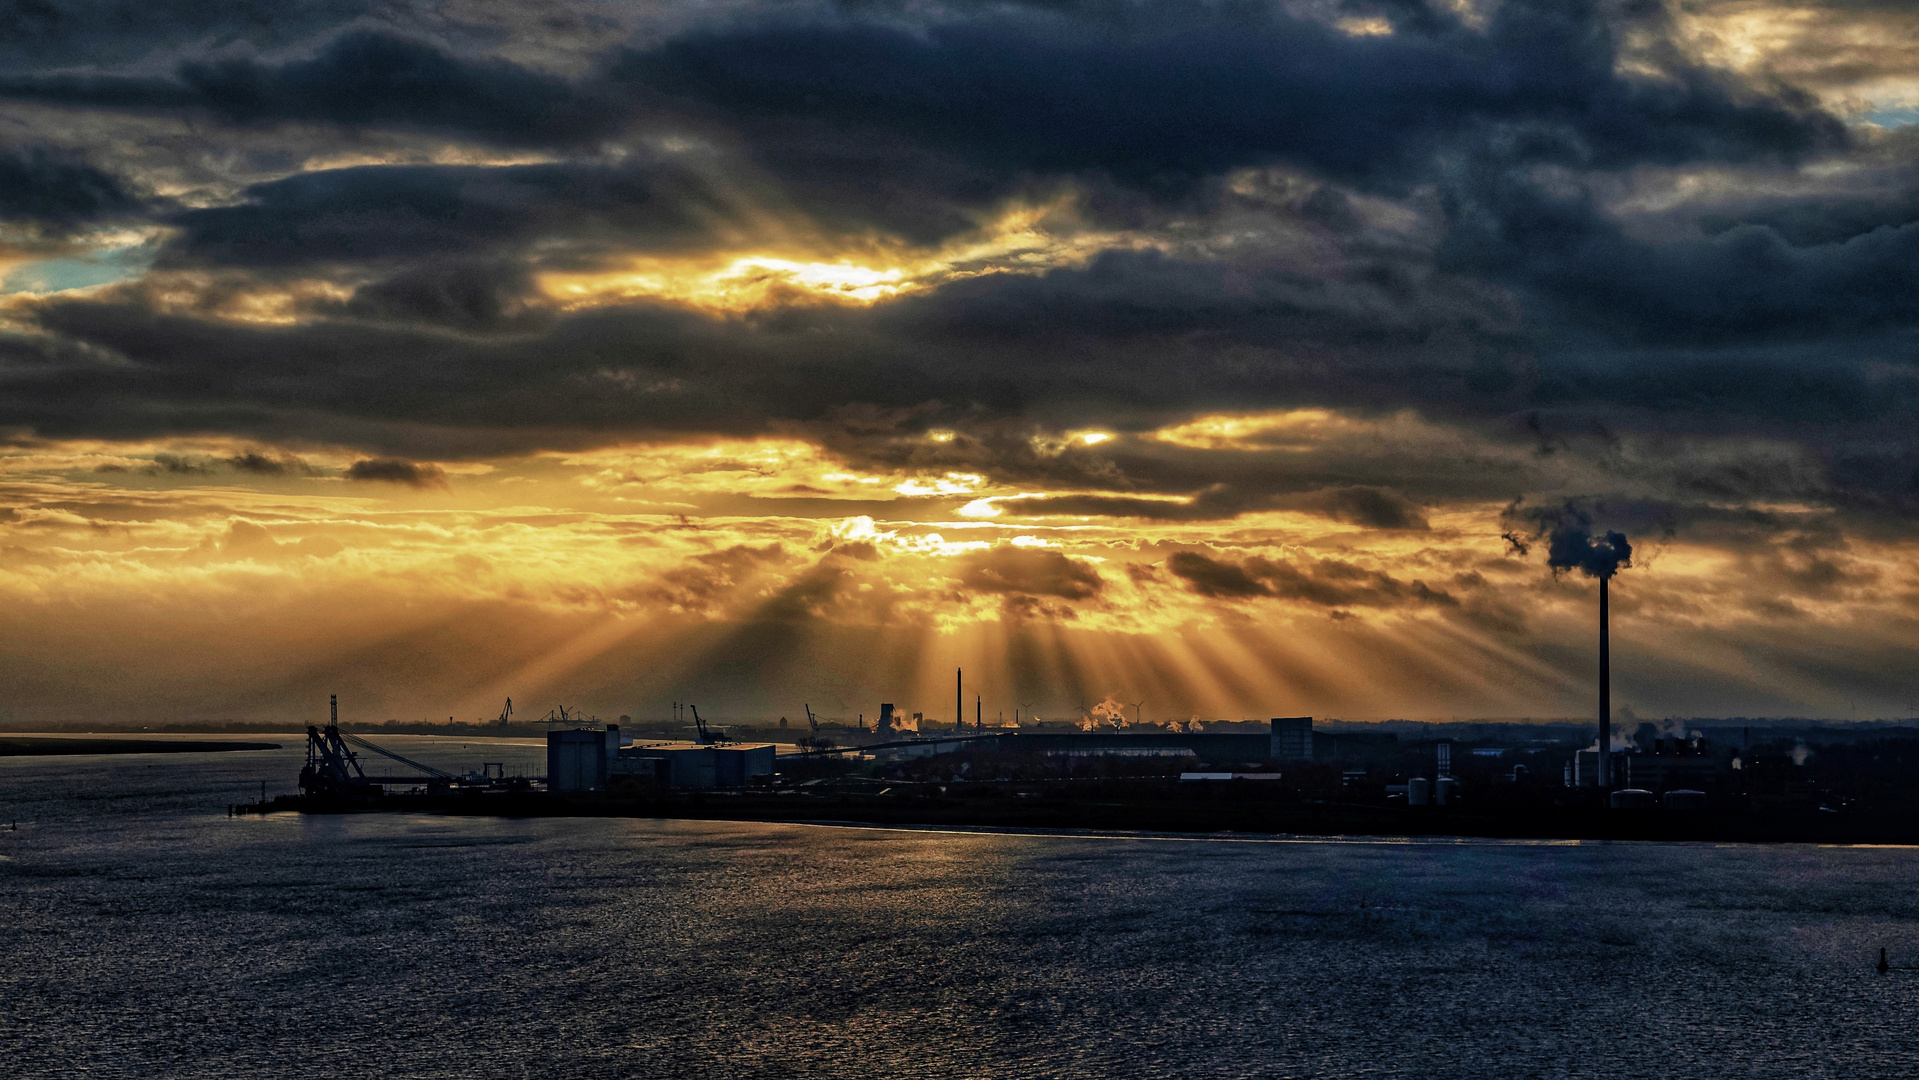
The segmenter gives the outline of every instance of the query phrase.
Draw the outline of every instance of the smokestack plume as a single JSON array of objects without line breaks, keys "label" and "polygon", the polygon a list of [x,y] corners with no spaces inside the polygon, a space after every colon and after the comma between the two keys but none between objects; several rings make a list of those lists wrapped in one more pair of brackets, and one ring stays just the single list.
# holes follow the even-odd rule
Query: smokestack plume
[{"label": "smokestack plume", "polygon": [[[1590,515],[1569,503],[1563,510],[1537,512],[1538,530],[1532,538],[1548,538],[1548,564],[1555,573],[1575,570],[1599,580],[1599,707],[1598,782],[1602,791],[1609,790],[1613,780],[1610,760],[1611,726],[1609,642],[1609,581],[1620,569],[1631,566],[1632,546],[1623,532],[1607,531],[1602,538],[1594,539]],[[1511,531],[1504,536],[1515,553],[1525,556],[1529,549],[1528,541]],[[1516,517],[1517,503],[1507,513]]]},{"label": "smokestack plume", "polygon": [[1576,520],[1563,522],[1551,530],[1548,563],[1555,571],[1575,569],[1604,582],[1612,577],[1619,569],[1630,566],[1632,548],[1626,536],[1618,531],[1608,531],[1602,539],[1594,540],[1588,522],[1581,514]]},{"label": "smokestack plume", "polygon": [[1598,780],[1601,790],[1609,790],[1613,781],[1610,759],[1611,729],[1609,635],[1609,580],[1623,567],[1630,566],[1631,546],[1624,533],[1609,530],[1602,539],[1594,539],[1587,516],[1574,512],[1555,526],[1550,533],[1548,563],[1555,571],[1575,569],[1599,580],[1599,735]]}]

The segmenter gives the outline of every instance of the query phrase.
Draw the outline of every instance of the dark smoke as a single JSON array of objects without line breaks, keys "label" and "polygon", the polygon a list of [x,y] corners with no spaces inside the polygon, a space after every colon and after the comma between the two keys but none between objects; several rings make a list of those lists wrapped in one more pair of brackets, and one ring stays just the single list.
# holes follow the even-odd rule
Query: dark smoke
[{"label": "dark smoke", "polygon": [[1579,570],[1592,577],[1604,579],[1613,576],[1618,570],[1631,564],[1631,545],[1623,532],[1607,531],[1602,539],[1595,540],[1590,529],[1590,521],[1582,514],[1569,515],[1550,529],[1548,563],[1555,570]]}]

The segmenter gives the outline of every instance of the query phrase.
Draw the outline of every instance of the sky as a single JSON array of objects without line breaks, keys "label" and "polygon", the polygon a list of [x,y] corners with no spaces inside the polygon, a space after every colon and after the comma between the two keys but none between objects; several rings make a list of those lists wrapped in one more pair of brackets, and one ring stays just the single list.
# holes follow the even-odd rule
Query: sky
[{"label": "sky", "polygon": [[985,717],[1075,718],[1101,702],[1143,719],[1593,716],[1599,579],[1555,558],[1566,535],[1630,537],[1631,561],[1610,580],[1615,701],[1621,719],[1737,715],[1863,719],[1919,713],[1919,11],[1895,2],[1477,0],[652,2],[45,0],[0,12],[0,721],[314,720],[336,692],[349,719],[537,716],[558,705],[651,719],[688,700],[716,719],[875,715],[882,700],[950,722],[958,666]]}]

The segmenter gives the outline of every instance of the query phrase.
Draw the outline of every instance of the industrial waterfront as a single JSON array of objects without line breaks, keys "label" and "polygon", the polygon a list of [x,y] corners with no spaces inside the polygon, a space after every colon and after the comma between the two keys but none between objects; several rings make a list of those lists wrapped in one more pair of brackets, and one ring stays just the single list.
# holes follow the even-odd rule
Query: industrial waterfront
[{"label": "industrial waterfront", "polygon": [[[1244,1076],[1248,1075],[1838,1077],[1906,1074],[1918,1064],[1905,1029],[1919,998],[1919,863],[1901,849],[1392,839],[1238,839],[959,832],[648,819],[521,819],[423,814],[222,816],[220,809],[301,766],[292,744],[279,752],[0,760],[0,817],[21,829],[0,832],[0,1041],[18,1075],[221,1077],[363,1072],[399,1077]],[[396,737],[398,753],[450,766],[481,749],[455,740]],[[531,771],[544,747],[520,741],[487,749]]]},{"label": "industrial waterfront", "polygon": [[[651,737],[615,723],[573,724],[544,732],[544,757],[531,767],[486,759],[457,771],[419,761],[339,725],[337,699],[327,723],[308,726],[298,789],[227,805],[227,813],[425,813],[517,817],[629,817],[820,822],[1014,829],[1082,829],[1380,836],[1899,843],[1919,842],[1905,762],[1919,746],[1908,728],[1809,729],[1817,751],[1790,730],[1708,725],[1705,730],[1646,722],[1603,754],[1576,725],[1498,727],[1469,738],[1410,739],[1353,725],[1315,731],[1314,717],[1282,717],[1207,731],[1165,727],[988,729],[978,721],[941,730],[892,730],[893,705],[882,703],[880,726],[821,736],[819,724],[796,744],[755,741],[699,719],[685,738]],[[473,740],[481,757],[493,740]]]}]

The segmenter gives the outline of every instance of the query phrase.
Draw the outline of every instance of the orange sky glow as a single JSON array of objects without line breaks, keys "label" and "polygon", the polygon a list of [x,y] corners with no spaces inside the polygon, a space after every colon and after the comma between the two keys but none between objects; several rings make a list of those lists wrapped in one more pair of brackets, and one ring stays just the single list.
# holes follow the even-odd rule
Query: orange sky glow
[{"label": "orange sky glow", "polygon": [[375,15],[192,12],[10,44],[0,132],[0,724],[313,719],[331,692],[354,719],[491,718],[503,701],[663,720],[676,700],[728,721],[873,715],[883,700],[949,722],[956,666],[988,715],[1076,719],[1098,701],[1138,702],[1141,719],[1589,717],[1596,706],[1595,580],[1566,568],[1565,539],[1629,535],[1634,555],[1612,586],[1615,702],[1633,715],[1881,718],[1919,713],[1919,353],[1918,53],[1912,15],[1880,6],[1728,0],[1666,5],[1040,5],[548,5],[386,5]]}]

